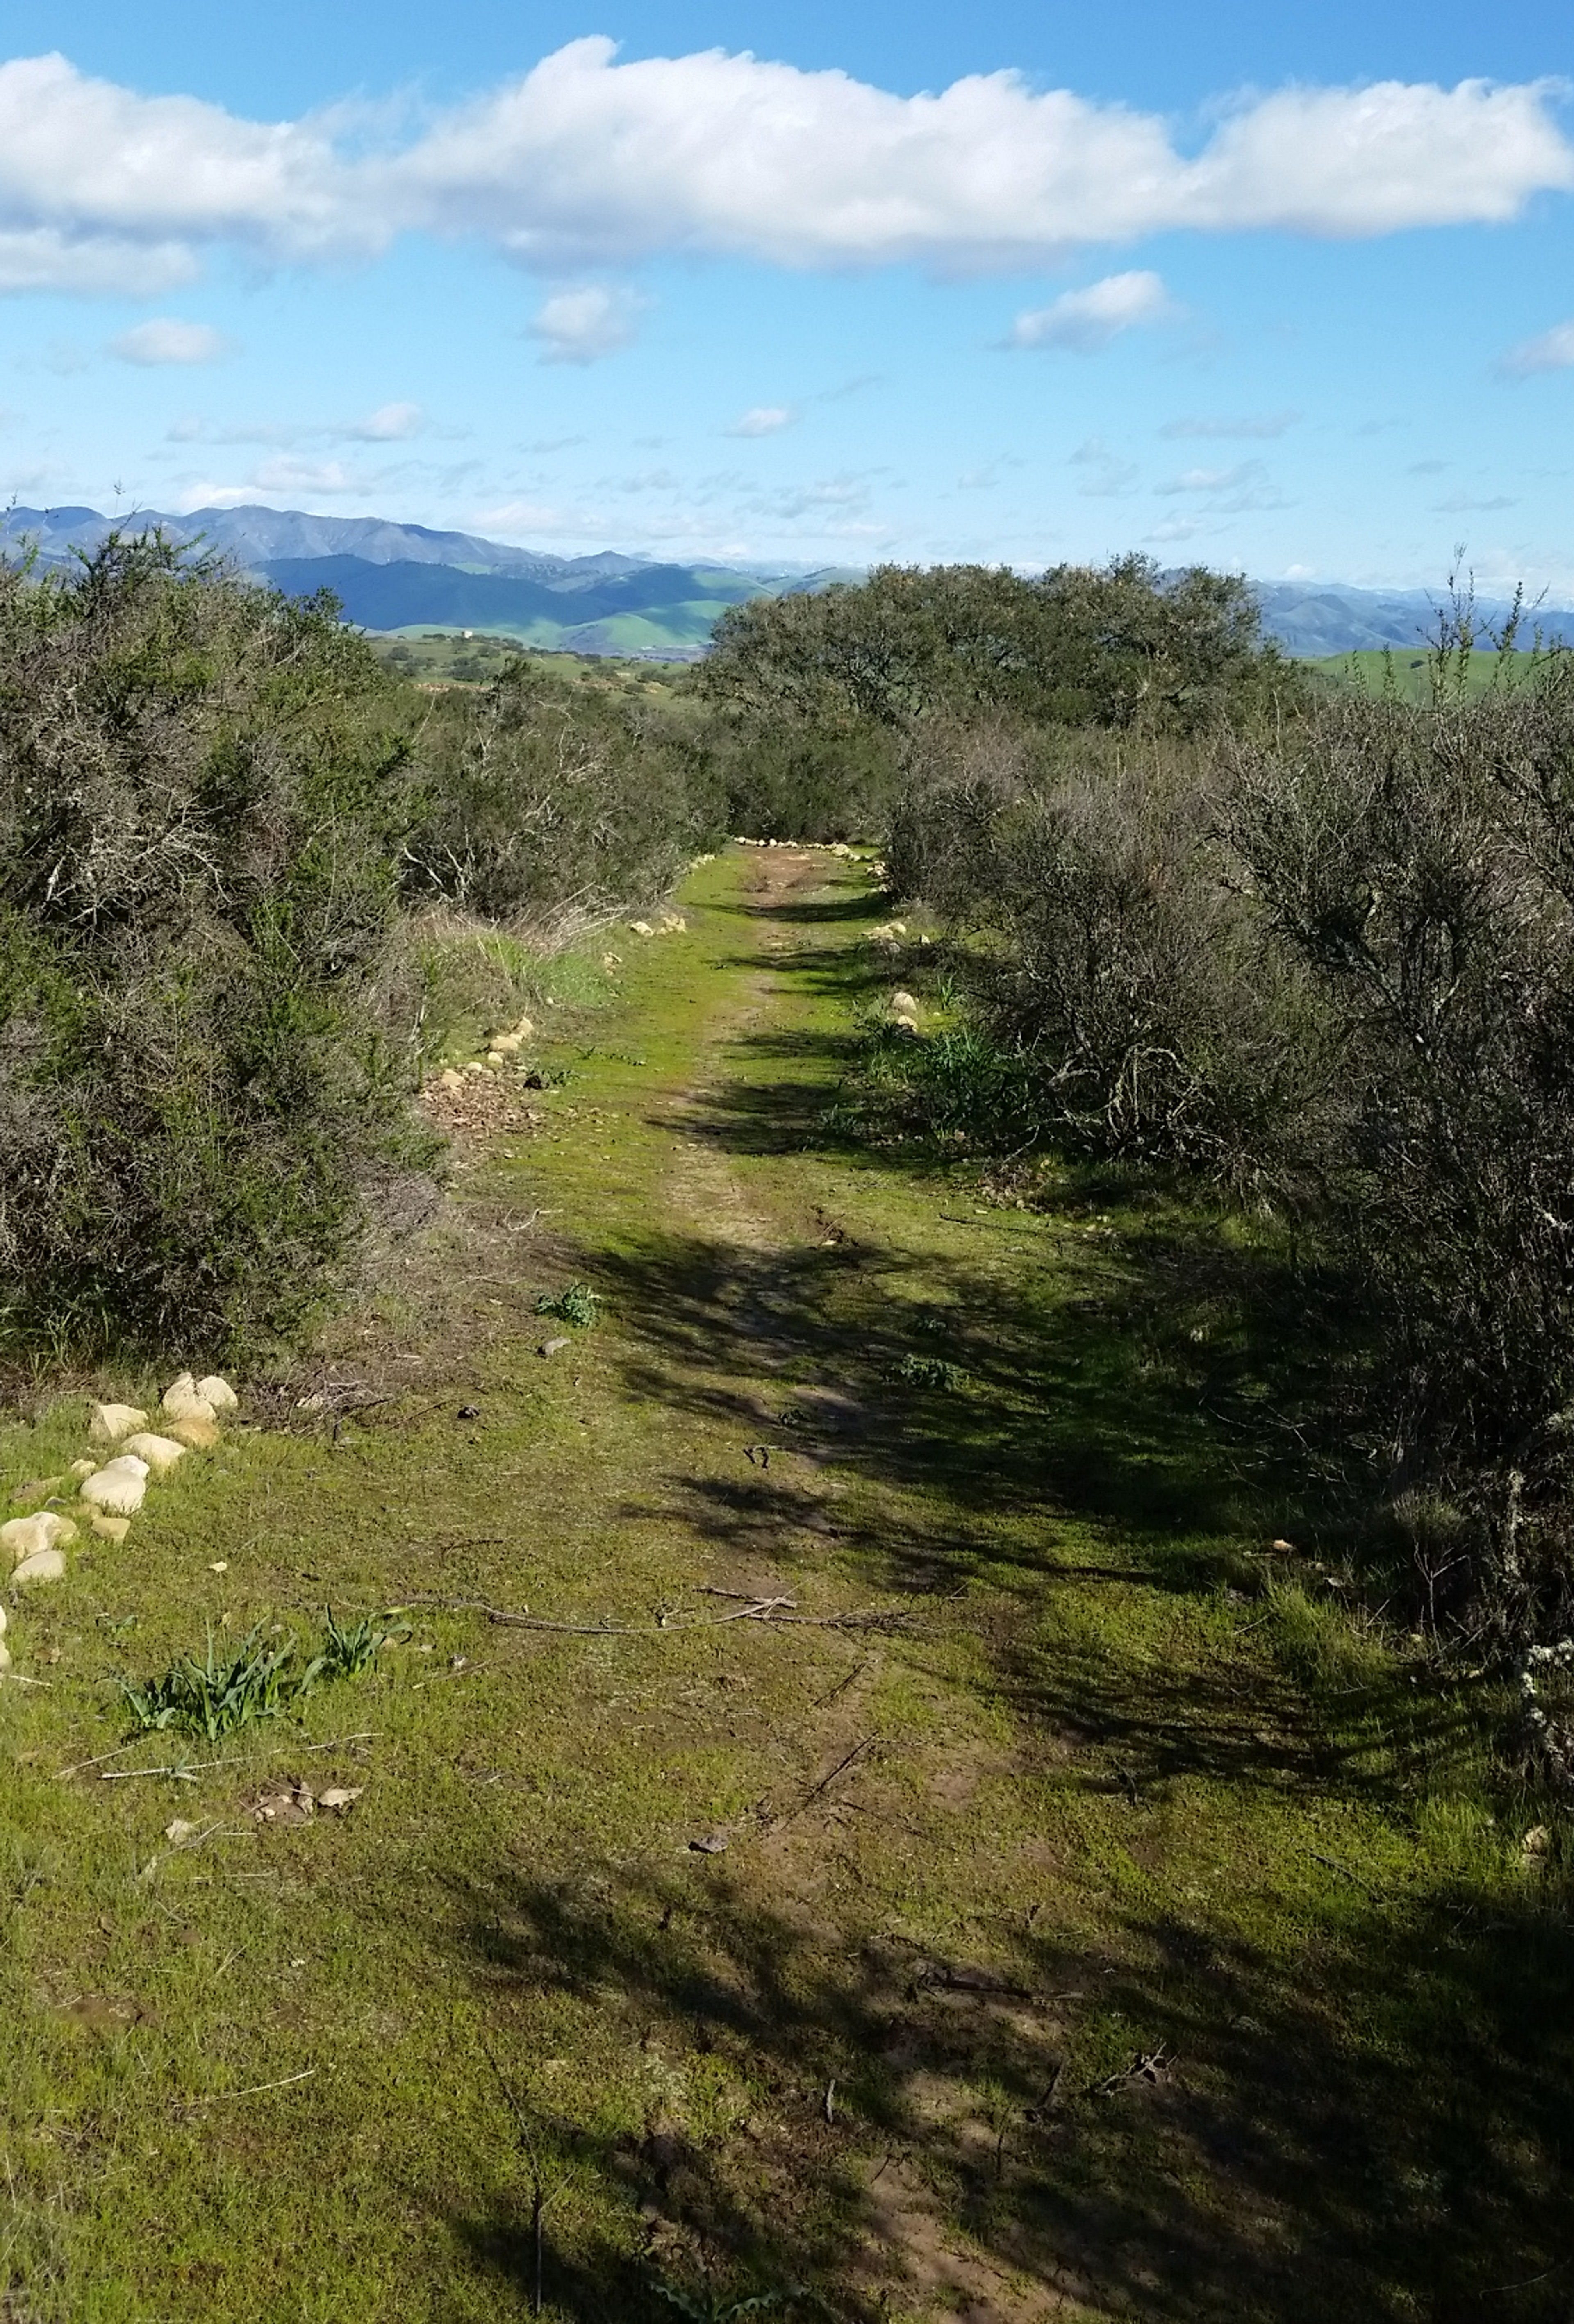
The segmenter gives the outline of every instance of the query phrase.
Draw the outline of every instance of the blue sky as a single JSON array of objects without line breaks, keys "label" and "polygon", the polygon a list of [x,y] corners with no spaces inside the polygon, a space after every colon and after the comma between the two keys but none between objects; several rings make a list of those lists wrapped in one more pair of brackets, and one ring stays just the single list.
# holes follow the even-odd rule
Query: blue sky
[{"label": "blue sky", "polygon": [[744,5],[431,7],[276,0],[268,8],[12,3],[0,23],[0,489],[24,504],[181,508],[244,500],[461,527],[542,547],[804,565],[966,557],[1031,566],[1132,549],[1278,577],[1436,585],[1460,541],[1480,577],[1574,602],[1574,19],[1540,0],[1494,21],[1477,6],[1164,5]]}]

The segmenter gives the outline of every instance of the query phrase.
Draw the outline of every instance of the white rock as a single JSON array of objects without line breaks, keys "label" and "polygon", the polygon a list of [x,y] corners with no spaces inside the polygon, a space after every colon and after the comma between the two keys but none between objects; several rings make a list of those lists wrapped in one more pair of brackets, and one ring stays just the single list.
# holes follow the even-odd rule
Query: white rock
[{"label": "white rock", "polygon": [[517,1031],[511,1031],[493,1037],[488,1052],[488,1056],[495,1056],[500,1058],[514,1056],[523,1047],[524,1036]]},{"label": "white rock", "polygon": [[532,1020],[526,1015],[521,1017],[513,1029],[522,1042],[529,1039],[534,1035],[535,1029]]},{"label": "white rock", "polygon": [[892,993],[888,1006],[893,1015],[917,1018],[919,1004],[915,997],[902,989]]},{"label": "white rock", "polygon": [[199,1390],[191,1374],[187,1372],[180,1376],[164,1393],[161,1404],[161,1410],[171,1419],[192,1417],[214,1419],[215,1407]]},{"label": "white rock", "polygon": [[79,1481],[95,1473],[99,1464],[96,1461],[89,1459],[80,1459],[71,1463],[68,1472],[71,1477]]},{"label": "white rock", "polygon": [[507,1061],[505,1053],[496,1048],[489,1049],[485,1061],[488,1068],[494,1071],[500,1067]]},{"label": "white rock", "polygon": [[448,1090],[456,1090],[464,1086],[464,1075],[453,1068],[444,1069],[439,1077],[439,1086]]},{"label": "white rock", "polygon": [[175,1439],[154,1434],[144,1433],[126,1438],[122,1452],[143,1461],[154,1478],[161,1478],[170,1472],[184,1456],[189,1447]]},{"label": "white rock", "polygon": [[79,1498],[106,1514],[129,1517],[140,1508],[145,1495],[149,1464],[137,1456],[128,1454],[119,1457],[83,1481]]},{"label": "white rock", "polygon": [[58,1547],[37,1550],[22,1561],[15,1568],[11,1578],[14,1584],[22,1584],[29,1582],[63,1579],[66,1570],[66,1561],[63,1554]]},{"label": "white rock", "polygon": [[0,1525],[0,1549],[14,1563],[75,1540],[79,1530],[70,1518],[57,1511],[45,1510]]},{"label": "white rock", "polygon": [[118,1545],[124,1544],[131,1530],[131,1519],[126,1517],[106,1516],[98,1511],[91,1519],[90,1529],[93,1535]]},{"label": "white rock", "polygon": [[0,1639],[0,1675],[10,1669],[12,1661],[9,1651]]},{"label": "white rock", "polygon": [[4,1606],[0,1604],[0,1637],[3,1637],[8,1624],[8,1618]]},{"label": "white rock", "polygon": [[135,1430],[147,1426],[148,1416],[145,1411],[126,1405],[100,1403],[94,1406],[89,1420],[88,1432],[90,1441],[99,1444],[117,1442]]},{"label": "white rock", "polygon": [[217,1421],[213,1417],[193,1415],[171,1421],[168,1434],[190,1449],[210,1449],[219,1442],[220,1433]]},{"label": "white rock", "polygon": [[654,932],[651,925],[641,919],[629,924],[631,932],[642,937],[650,937]]},{"label": "white rock", "polygon": [[220,1376],[208,1374],[196,1383],[197,1394],[208,1403],[215,1414],[237,1409],[239,1400],[233,1388]]}]

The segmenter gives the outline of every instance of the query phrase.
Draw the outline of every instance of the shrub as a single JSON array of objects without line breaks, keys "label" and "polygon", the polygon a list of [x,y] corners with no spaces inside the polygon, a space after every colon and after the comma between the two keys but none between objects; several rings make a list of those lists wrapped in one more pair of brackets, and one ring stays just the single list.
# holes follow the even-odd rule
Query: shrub
[{"label": "shrub", "polygon": [[431,1153],[410,1116],[414,1001],[394,943],[398,854],[408,814],[408,744],[387,678],[327,598],[295,604],[229,577],[153,536],[114,539],[66,577],[0,569],[0,1303],[12,1334],[45,1333],[58,1343],[172,1345],[214,1356],[297,1325],[345,1274],[375,1193]]},{"label": "shrub", "polygon": [[1349,691],[1259,740],[1124,742],[936,725],[926,734],[892,836],[892,872],[937,901],[967,941],[959,955],[977,1023],[1032,1081],[1040,1132],[1060,1143],[1190,1170],[1295,1221],[1343,1286],[1347,1345],[1366,1351],[1360,1429],[1390,1510],[1441,1506],[1457,1512],[1446,1551],[1415,1543],[1430,1608],[1446,1570],[1445,1604],[1483,1600],[1506,1637],[1565,1625],[1574,1595],[1574,663],[1554,654],[1525,681],[1471,693],[1445,647],[1430,705]]},{"label": "shrub", "polygon": [[699,685],[711,701],[782,727],[805,724],[825,730],[847,718],[899,726],[944,710],[968,718],[994,711],[1047,724],[1190,733],[1256,719],[1275,704],[1301,699],[1297,672],[1260,632],[1260,613],[1245,581],[1198,567],[1166,575],[1150,559],[1129,555],[1098,569],[1061,565],[1031,580],[1002,567],[876,568],[865,583],[745,602],[723,614]]},{"label": "shrub", "polygon": [[571,687],[519,657],[479,694],[435,696],[420,740],[425,785],[422,809],[406,852],[406,885],[414,896],[443,899],[492,918],[547,918],[609,909],[669,888],[686,862],[719,836],[721,825],[713,784],[683,724],[651,703]]},{"label": "shrub", "polygon": [[1383,1429],[1399,1489],[1432,1480],[1465,1490],[1479,1518],[1475,1572],[1514,1620],[1548,1590],[1560,1601],[1569,1591],[1567,1496],[1574,1472],[1574,667],[1554,656],[1533,685],[1412,708],[1393,699],[1335,702],[1289,747],[1239,752],[1225,821],[1254,904],[1280,946],[1312,979],[1340,1064],[1343,1127],[1319,1155],[1329,1221],[1376,1301],[1385,1326]]}]

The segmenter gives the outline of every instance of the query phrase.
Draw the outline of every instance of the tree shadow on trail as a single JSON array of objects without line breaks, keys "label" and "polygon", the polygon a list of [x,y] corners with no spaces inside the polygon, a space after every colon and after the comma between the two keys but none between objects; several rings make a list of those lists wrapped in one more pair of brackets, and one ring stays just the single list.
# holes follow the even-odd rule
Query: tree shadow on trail
[{"label": "tree shadow on trail", "polygon": [[[1489,2301],[1507,2319],[1561,2319],[1569,2307],[1566,2106],[1570,2047],[1566,1930],[1535,1900],[1499,1901],[1489,1923],[1446,1891],[1352,1901],[1311,1981],[1304,1967],[1171,1917],[1129,1913],[1111,1931],[1118,1952],[1090,1956],[1022,1928],[986,1962],[932,1955],[878,1928],[847,1939],[738,1871],[708,1864],[682,1873],[612,1876],[580,1892],[511,1875],[461,1899],[471,1969],[495,2017],[528,2052],[532,2025],[569,2006],[612,2012],[626,2040],[624,2129],[588,2135],[602,2188],[618,2194],[623,2219],[551,2242],[545,2285],[556,2306],[585,2319],[643,2315],[648,2269],[761,2286],[809,2280],[844,2314],[875,2317],[903,2282],[983,2319],[1039,2313],[1049,2292],[1159,2324],[1368,2324],[1373,2318],[1466,2324]],[[522,2288],[534,2263],[517,2221],[456,2220],[470,2252]]]},{"label": "tree shadow on trail", "polygon": [[[1134,1232],[1014,1252],[1012,1221],[958,1256],[954,1237],[893,1238],[815,1213],[771,1250],[698,1231],[633,1235],[580,1261],[607,1300],[625,1390],[708,1450],[649,1496],[716,1551],[718,1578],[871,1591],[912,1622],[890,1651],[915,1699],[968,1684],[1019,1740],[1025,1784],[1053,1779],[1069,1832],[1098,1830],[1097,1864],[1023,1857],[1042,1893],[1021,1910],[988,1912],[955,1869],[961,1844],[920,1782],[901,1792],[874,1748],[849,1775],[780,1816],[755,1808],[734,1820],[727,1853],[542,1873],[505,1863],[451,1897],[446,1931],[507,2053],[526,2061],[559,2046],[566,2021],[593,2026],[610,2101],[577,2128],[604,2200],[547,2224],[546,2295],[583,2324],[663,2314],[650,2277],[752,2291],[807,2281],[847,2320],[937,2311],[1012,2324],[1064,2310],[1180,2324],[1551,2324],[1574,2312],[1568,2091],[1574,2082],[1574,1962],[1561,1872],[1451,1871],[1402,1831],[1409,1776],[1479,1755],[1482,1722],[1470,1702],[1376,1653],[1329,1673],[1334,1627],[1260,1554],[1272,1535],[1336,1538],[1341,1478],[1312,1454],[1284,1324],[1295,1286],[1263,1282],[1261,1263]],[[838,1032],[766,1031],[734,1045],[739,1076],[683,1126],[716,1149],[751,1157],[803,1149],[848,1049]],[[461,2244],[523,2305],[534,2260],[518,2209],[452,2220]],[[750,963],[845,998],[883,982],[880,965],[809,944]],[[880,1905],[893,1876],[859,1871],[908,1815],[911,1913]],[[1321,1841],[1321,1818],[1392,1838],[1353,1868]],[[818,901],[741,908],[752,920],[836,926]],[[970,1830],[980,1849],[1015,1844],[978,1809]],[[969,1680],[951,1658],[950,1623],[967,1628]],[[1201,1788],[1215,1820],[1185,1821]]]}]

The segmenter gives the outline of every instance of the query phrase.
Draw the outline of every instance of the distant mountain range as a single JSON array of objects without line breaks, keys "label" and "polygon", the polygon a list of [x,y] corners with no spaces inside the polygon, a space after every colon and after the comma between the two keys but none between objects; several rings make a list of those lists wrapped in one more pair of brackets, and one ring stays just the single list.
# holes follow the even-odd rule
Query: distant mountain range
[{"label": "distant mountain range", "polygon": [[[465,630],[504,634],[541,648],[657,659],[693,659],[702,653],[715,622],[727,607],[758,595],[803,592],[860,577],[854,568],[829,567],[809,572],[661,562],[611,552],[568,559],[469,535],[371,518],[347,519],[247,506],[197,510],[181,518],[142,510],[114,520],[88,508],[11,509],[0,531],[0,552],[15,555],[30,545],[45,566],[60,565],[77,549],[91,550],[112,530],[160,525],[177,541],[201,541],[244,570],[293,595],[332,588],[351,621],[379,632]],[[1337,585],[1258,584],[1265,627],[1292,655],[1319,657],[1390,647],[1396,651],[1421,650],[1436,621],[1437,596],[1425,591],[1379,592]],[[1574,612],[1543,610],[1530,621],[1547,638],[1574,644]],[[1508,609],[1483,604],[1489,621]]]},{"label": "distant mountain range", "polygon": [[[1366,650],[1423,651],[1429,638],[1435,636],[1442,592],[1421,591],[1378,592],[1341,585],[1256,584],[1265,630],[1297,657],[1319,658]],[[1574,611],[1543,608],[1527,613],[1522,627],[1522,642],[1528,647],[1538,631],[1544,642],[1574,643]],[[1477,616],[1491,625],[1499,624],[1511,610],[1505,602],[1481,600],[1477,606]]]},{"label": "distant mountain range", "polygon": [[200,509],[181,517],[143,510],[113,520],[89,508],[12,509],[5,520],[0,548],[14,555],[31,546],[46,567],[62,565],[76,549],[92,550],[116,526],[123,530],[159,525],[179,542],[201,542],[249,573],[293,595],[332,588],[350,620],[380,633],[441,629],[503,633],[537,648],[662,659],[692,659],[702,654],[715,622],[727,606],[757,595],[806,591],[859,576],[849,567],[805,572],[665,563],[610,553],[568,558],[501,544],[483,538],[375,519],[343,519],[249,506]]}]

